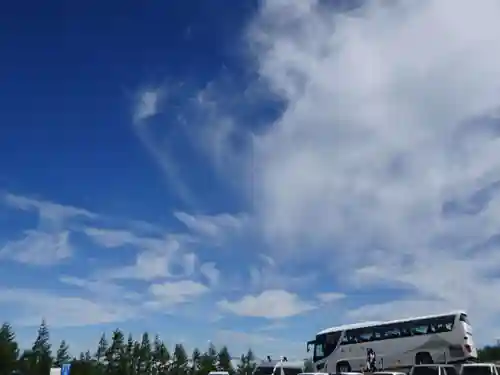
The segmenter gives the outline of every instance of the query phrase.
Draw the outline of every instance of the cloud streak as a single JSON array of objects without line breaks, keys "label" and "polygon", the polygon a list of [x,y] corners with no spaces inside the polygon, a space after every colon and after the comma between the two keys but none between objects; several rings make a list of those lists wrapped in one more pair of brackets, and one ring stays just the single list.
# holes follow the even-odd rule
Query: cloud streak
[{"label": "cloud streak", "polygon": [[177,163],[166,146],[167,142],[158,142],[157,136],[150,127],[149,119],[160,113],[160,104],[165,94],[164,89],[160,88],[139,90],[133,110],[133,128],[138,138],[165,174],[167,179],[167,183],[174,193],[186,204],[191,207],[195,206],[195,198],[190,188],[186,185],[181,177]]},{"label": "cloud streak", "polygon": [[0,258],[13,260],[22,263],[40,266],[51,266],[66,260],[72,256],[74,250],[70,240],[70,232],[67,228],[67,223],[75,218],[95,219],[99,216],[84,209],[59,204],[43,200],[37,200],[32,198],[11,194],[5,194],[3,197],[4,204],[11,208],[29,212],[35,212],[38,217],[37,229],[24,230],[22,238],[8,241],[0,250]]}]

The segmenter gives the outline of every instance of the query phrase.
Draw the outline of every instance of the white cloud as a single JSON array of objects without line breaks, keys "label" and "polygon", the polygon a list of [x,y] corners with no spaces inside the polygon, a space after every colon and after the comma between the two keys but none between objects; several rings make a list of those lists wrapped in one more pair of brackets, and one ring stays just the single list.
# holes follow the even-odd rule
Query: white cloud
[{"label": "white cloud", "polygon": [[192,231],[200,235],[220,240],[227,235],[234,235],[240,232],[247,222],[246,217],[242,215],[238,216],[231,215],[226,213],[214,215],[191,215],[184,212],[175,212],[174,214],[176,218]]},{"label": "white cloud", "polygon": [[96,219],[98,215],[86,210],[71,206],[67,206],[47,201],[34,199],[22,196],[11,194],[5,194],[3,198],[6,205],[13,208],[24,211],[35,211],[38,215],[38,222],[35,229],[24,230],[22,238],[8,241],[0,250],[0,258],[10,259],[21,263],[30,264],[41,266],[48,266],[56,264],[71,257],[74,249],[70,242],[70,232],[67,230],[68,222],[77,217],[88,219]]},{"label": "white cloud", "polygon": [[282,290],[267,290],[256,296],[250,295],[244,296],[241,300],[233,302],[226,300],[218,301],[218,308],[228,311],[241,316],[256,317],[260,317],[272,319],[285,318],[300,314],[312,310],[317,307],[311,303],[306,301],[302,301],[298,295]]},{"label": "white cloud", "polygon": [[300,272],[293,273],[284,271],[283,266],[284,262],[276,262],[272,257],[266,256],[262,256],[260,253],[259,258],[264,261],[264,265],[253,265],[249,267],[250,279],[250,287],[256,290],[273,289],[279,289],[294,288],[301,289],[310,286],[317,278],[317,276],[312,270],[303,268]]},{"label": "white cloud", "polygon": [[38,211],[41,223],[51,222],[60,223],[66,219],[77,216],[81,216],[89,218],[97,218],[96,214],[89,211],[71,206],[67,206],[47,201],[34,199],[22,196],[11,194],[6,194],[4,197],[4,203],[16,209],[27,211],[33,210]]},{"label": "white cloud", "polygon": [[170,153],[170,150],[165,146],[167,142],[158,143],[158,136],[150,126],[147,120],[153,116],[157,115],[160,110],[159,106],[161,98],[166,95],[163,88],[157,88],[146,90],[139,90],[133,110],[133,122],[135,133],[143,145],[166,175],[168,186],[173,189],[171,190],[187,203],[194,207],[195,197],[183,180],[176,162]]},{"label": "white cloud", "polygon": [[153,280],[155,279],[174,276],[171,271],[171,268],[174,262],[178,259],[171,252],[162,252],[146,251],[140,253],[136,256],[135,263],[130,265],[107,270],[100,276],[111,279],[130,279]]},{"label": "white cloud", "polygon": [[[460,193],[466,196],[500,177],[495,156],[498,151],[498,139],[470,130],[472,136],[463,136],[464,121],[498,104],[500,84],[500,53],[492,46],[500,40],[492,30],[500,30],[492,15],[500,10],[495,2],[487,0],[480,7],[464,1],[418,2],[401,2],[391,7],[371,6],[359,17],[335,17],[315,7],[287,4],[285,15],[278,24],[270,18],[285,6],[278,2],[265,2],[251,38],[257,38],[261,47],[257,50],[261,74],[288,102],[288,108],[270,131],[256,141],[256,185],[262,198],[258,207],[264,228],[269,238],[297,245],[307,242],[318,248],[333,242],[340,243],[339,252],[370,248],[375,240],[387,251],[398,251],[402,247],[414,246],[417,232],[419,246],[427,245],[439,235],[452,235],[464,221],[489,221],[488,230],[498,221],[491,214],[481,218],[442,218],[442,206],[446,199],[453,199]],[[461,25],[477,21],[481,26],[466,31]],[[297,246],[289,246],[285,249],[302,250]]]},{"label": "white cloud", "polygon": [[160,284],[152,284],[149,288],[150,293],[155,297],[155,299],[163,305],[170,306],[175,305],[193,300],[204,294],[209,292],[209,287],[191,280],[182,280],[175,282],[167,282]]},{"label": "white cloud", "polygon": [[82,231],[88,236],[95,242],[100,245],[104,247],[111,248],[123,246],[132,243],[137,242],[137,238],[134,234],[129,231],[123,230],[114,230],[98,228],[94,228],[88,227]]},{"label": "white cloud", "polygon": [[328,292],[330,293],[320,293],[316,295],[317,299],[324,303],[330,303],[334,301],[337,301],[341,299],[345,298],[345,294],[332,292]]},{"label": "white cloud", "polygon": [[73,286],[88,291],[93,296],[101,298],[108,301],[113,300],[117,300],[121,301],[126,300],[140,300],[142,294],[128,290],[124,287],[113,283],[108,280],[96,279],[89,279],[67,276],[60,276],[59,281],[67,285]]},{"label": "white cloud", "polygon": [[133,305],[127,306],[114,302],[109,304],[103,303],[99,303],[95,301],[78,297],[71,297],[59,296],[46,292],[28,289],[0,289],[0,303],[7,303],[11,306],[15,306],[18,310],[13,322],[14,324],[30,326],[35,326],[39,325],[42,317],[46,317],[51,327],[85,326],[85,325],[125,321],[136,314],[136,310]]},{"label": "white cloud", "polygon": [[211,286],[215,286],[217,285],[219,280],[220,272],[217,268],[215,263],[213,262],[208,262],[210,263],[205,263],[201,265],[200,269],[200,273],[208,280]]},{"label": "white cloud", "polygon": [[4,247],[0,249],[0,259],[3,258],[11,259],[21,263],[43,266],[48,266],[56,264],[72,256],[73,250],[69,240],[69,232],[65,231],[54,233],[49,233],[33,230],[27,230],[24,238],[14,241],[9,241]]},{"label": "white cloud", "polygon": [[121,230],[114,230],[94,228],[87,228],[84,232],[98,244],[110,248],[118,248],[127,245],[131,245],[138,250],[134,264],[117,267],[97,272],[99,278],[110,279],[131,279],[152,280],[167,277],[189,276],[194,272],[197,262],[196,254],[185,251],[184,246],[188,244],[191,240],[189,236],[175,235],[169,235],[162,237],[148,237],[138,236],[129,231]]},{"label": "white cloud", "polygon": [[148,118],[156,115],[159,111],[159,101],[162,94],[161,90],[157,89],[152,89],[139,92],[135,105],[133,117],[136,123],[148,119]]}]

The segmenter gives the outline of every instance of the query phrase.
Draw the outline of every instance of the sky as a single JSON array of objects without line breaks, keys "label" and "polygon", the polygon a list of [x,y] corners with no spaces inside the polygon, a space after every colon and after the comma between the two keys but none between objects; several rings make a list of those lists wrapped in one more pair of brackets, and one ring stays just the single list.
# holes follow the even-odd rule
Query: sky
[{"label": "sky", "polygon": [[182,342],[188,349],[227,344],[236,357],[250,346],[260,355],[306,357],[305,343],[326,327],[367,320],[384,320],[466,309],[472,323],[477,344],[490,344],[500,337],[500,250],[500,3],[495,0],[318,1],[267,0],[226,2],[191,0],[48,2],[25,1],[4,3],[0,13],[2,57],[0,68],[0,293],[1,316],[13,325],[23,346],[30,346],[42,317],[49,323],[53,345],[66,338],[73,352],[95,348],[100,334],[118,328],[138,336],[145,330],[161,336],[170,346]]}]

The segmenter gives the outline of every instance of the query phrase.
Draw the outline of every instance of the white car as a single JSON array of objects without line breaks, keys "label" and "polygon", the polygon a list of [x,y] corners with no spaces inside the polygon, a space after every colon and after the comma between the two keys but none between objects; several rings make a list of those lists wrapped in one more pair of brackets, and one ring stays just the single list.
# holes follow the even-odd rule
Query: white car
[{"label": "white car", "polygon": [[473,364],[463,364],[460,371],[460,375],[500,375],[500,365],[489,363],[475,363]]},{"label": "white car", "polygon": [[454,365],[448,364],[423,364],[421,365],[417,365],[413,366],[409,374],[410,375],[459,375]]}]

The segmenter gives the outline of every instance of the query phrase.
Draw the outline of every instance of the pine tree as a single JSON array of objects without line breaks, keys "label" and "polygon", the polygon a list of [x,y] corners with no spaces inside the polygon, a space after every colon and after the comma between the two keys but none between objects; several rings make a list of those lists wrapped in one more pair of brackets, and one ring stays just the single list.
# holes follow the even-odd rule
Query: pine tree
[{"label": "pine tree", "polygon": [[141,346],[139,342],[138,341],[134,341],[133,351],[132,351],[134,368],[133,369],[133,373],[136,374],[140,373],[141,369]]},{"label": "pine tree", "polygon": [[240,359],[236,369],[236,374],[241,375],[245,375],[246,373],[246,355],[244,354],[243,353],[240,357]]},{"label": "pine tree", "polygon": [[174,349],[173,358],[170,374],[173,375],[183,375],[187,372],[188,364],[188,358],[185,350],[183,344],[176,344]]},{"label": "pine tree", "polygon": [[236,373],[239,375],[251,375],[255,369],[256,366],[254,353],[250,348],[247,353],[242,355],[241,356],[240,361],[237,367]]},{"label": "pine tree", "polygon": [[191,375],[197,375],[200,369],[201,353],[198,348],[195,348],[193,351],[191,358],[192,362],[191,371]]},{"label": "pine tree", "polygon": [[127,340],[126,348],[125,353],[128,363],[128,370],[127,374],[130,375],[134,375],[135,373],[136,364],[134,358],[134,342],[132,334],[129,333]]},{"label": "pine tree", "polygon": [[46,354],[51,354],[50,336],[49,334],[48,327],[45,320],[42,320],[38,330],[38,334],[36,339],[32,347],[32,351],[37,355]]},{"label": "pine tree", "polygon": [[21,354],[18,360],[18,369],[21,374],[30,374],[31,372],[32,361],[33,353],[29,350],[24,350]]},{"label": "pine tree", "polygon": [[207,351],[201,355],[200,362],[200,364],[199,375],[207,375],[211,371],[215,371],[217,368],[217,351],[213,344],[211,343]]},{"label": "pine tree", "polygon": [[13,370],[17,368],[17,360],[19,353],[18,345],[15,339],[15,334],[12,329],[12,328],[8,323],[4,323],[0,329],[0,375],[6,375],[11,374]]},{"label": "pine tree", "polygon": [[107,363],[106,368],[106,375],[118,375],[122,373],[123,365],[123,360],[125,356],[124,337],[123,333],[117,328],[112,334],[111,344],[106,352],[106,359]]},{"label": "pine tree", "polygon": [[50,337],[48,327],[44,318],[38,330],[38,334],[36,339],[32,347],[32,353],[33,355],[31,365],[31,369],[40,375],[49,375],[52,364],[51,350]]},{"label": "pine tree", "polygon": [[226,371],[233,375],[234,371],[231,360],[231,356],[226,346],[223,346],[219,352],[217,356],[217,370],[220,371]]},{"label": "pine tree", "polygon": [[55,364],[56,367],[60,367],[64,364],[70,362],[71,358],[69,355],[69,347],[65,341],[66,340],[62,340],[58,349],[56,353],[56,357]]},{"label": "pine tree", "polygon": [[142,336],[140,347],[140,370],[139,375],[150,375],[152,368],[152,350],[148,332],[144,332]]},{"label": "pine tree", "polygon": [[106,338],[105,333],[103,333],[100,338],[95,356],[96,360],[100,363],[104,362],[103,361],[106,357],[106,353],[108,349],[108,343]]},{"label": "pine tree", "polygon": [[168,350],[163,341],[160,340],[158,335],[155,340],[153,352],[154,356],[154,360],[157,368],[157,375],[165,375],[169,372],[170,368],[170,354]]}]

